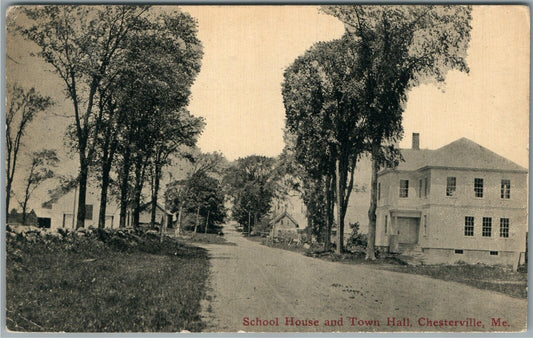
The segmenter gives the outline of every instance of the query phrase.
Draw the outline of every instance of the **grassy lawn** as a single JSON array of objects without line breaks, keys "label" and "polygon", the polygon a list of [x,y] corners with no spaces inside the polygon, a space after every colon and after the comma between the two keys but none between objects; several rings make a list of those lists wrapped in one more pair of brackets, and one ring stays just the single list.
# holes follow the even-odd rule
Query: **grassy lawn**
[{"label": "grassy lawn", "polygon": [[499,266],[475,265],[460,264],[460,265],[395,266],[382,267],[388,270],[406,273],[425,275],[437,279],[457,282],[475,287],[481,289],[496,291],[513,297],[527,299],[527,272],[514,272],[510,269]]},{"label": "grassy lawn", "polygon": [[157,238],[143,239],[133,246],[125,246],[124,241],[116,240],[103,241],[91,237],[73,236],[62,239],[28,241],[19,237],[7,241],[7,263],[6,267],[7,287],[6,297],[7,315],[6,320],[7,328],[14,331],[117,332],[172,332],[184,330],[199,331],[203,328],[200,316],[200,301],[205,295],[205,287],[209,266],[207,254],[203,249],[176,242],[168,237],[162,246]]},{"label": "grassy lawn", "polygon": [[186,242],[194,243],[217,244],[221,244],[236,245],[233,243],[231,243],[226,240],[223,236],[219,236],[218,234],[209,233],[205,234],[206,233],[200,233],[188,232],[183,235],[183,237],[188,241]]}]

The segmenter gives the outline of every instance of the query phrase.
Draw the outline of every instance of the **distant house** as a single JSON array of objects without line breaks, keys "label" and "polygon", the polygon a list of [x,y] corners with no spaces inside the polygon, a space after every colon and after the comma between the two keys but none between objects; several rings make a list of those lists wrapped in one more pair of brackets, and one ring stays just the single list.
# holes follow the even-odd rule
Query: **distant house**
[{"label": "distant house", "polygon": [[457,140],[436,150],[419,149],[419,136],[415,132],[411,149],[401,149],[404,160],[396,169],[387,168],[378,173],[378,196],[376,246],[394,252],[419,251],[433,262],[450,263],[461,261],[470,263],[515,264],[525,251],[527,225],[527,170],[505,158],[465,138]]},{"label": "distant house", "polygon": [[297,230],[302,230],[307,227],[306,208],[299,194],[294,191],[290,191],[287,195],[280,198],[275,198],[272,203],[271,214],[271,221],[269,222],[270,232],[270,236],[275,237],[281,236],[287,233],[297,233]]},{"label": "distant house", "polygon": [[[35,210],[38,217],[38,222],[52,229],[62,228],[71,229],[75,229],[76,225],[75,221],[78,210],[78,190],[76,184],[72,184],[59,193],[57,190],[53,197],[48,201],[42,204],[42,208]],[[92,226],[97,228],[98,222],[99,211],[100,205],[100,193],[99,189],[94,189],[91,185],[87,185],[86,203],[85,207],[86,212],[84,226],[87,227]],[[105,221],[105,226],[111,228],[118,228],[119,224],[119,205],[111,200],[107,202]]]},{"label": "distant house", "polygon": [[[23,224],[23,216],[22,212],[18,212],[16,209],[12,209],[8,215],[6,216],[8,225],[9,224]],[[26,214],[25,225],[28,225],[39,226],[38,218],[34,210],[32,209],[31,211]]]},{"label": "distant house", "polygon": [[[164,207],[157,203],[156,208],[156,214],[155,221],[156,225],[166,224],[165,227],[172,228],[172,221],[173,217],[172,213],[168,212]],[[151,222],[151,218],[152,206],[151,202],[149,202],[144,204],[140,206],[139,223],[141,225],[149,225]],[[132,210],[128,210],[127,225],[132,225]]]},{"label": "distant house", "polygon": [[286,211],[284,211],[272,220],[269,225],[271,226],[270,235],[272,237],[285,237],[288,235],[297,235],[299,231],[303,230],[306,226],[300,227],[299,223]]}]

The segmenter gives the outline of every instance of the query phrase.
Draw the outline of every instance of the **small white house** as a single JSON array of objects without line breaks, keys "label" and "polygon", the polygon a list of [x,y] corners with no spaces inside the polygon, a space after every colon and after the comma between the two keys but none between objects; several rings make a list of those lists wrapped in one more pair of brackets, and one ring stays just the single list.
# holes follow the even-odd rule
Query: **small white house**
[{"label": "small white house", "polygon": [[[69,190],[59,197],[56,198],[43,204],[41,208],[35,210],[37,214],[40,223],[49,224],[52,230],[59,228],[72,229],[76,229],[76,216],[78,212],[78,186]],[[98,227],[98,220],[100,204],[100,190],[87,185],[86,204],[85,227],[91,226]],[[107,202],[105,222],[105,226],[111,228],[119,228],[119,215],[120,209],[118,204],[111,200]]]}]

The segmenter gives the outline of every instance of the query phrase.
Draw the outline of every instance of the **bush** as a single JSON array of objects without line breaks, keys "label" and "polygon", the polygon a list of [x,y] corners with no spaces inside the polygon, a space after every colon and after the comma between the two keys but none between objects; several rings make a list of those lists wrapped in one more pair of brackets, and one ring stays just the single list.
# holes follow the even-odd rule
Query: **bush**
[{"label": "bush", "polygon": [[366,252],[367,242],[367,235],[359,232],[360,225],[358,221],[354,223],[350,223],[349,225],[352,230],[351,235],[347,238],[347,242],[345,247],[347,251],[354,253]]}]

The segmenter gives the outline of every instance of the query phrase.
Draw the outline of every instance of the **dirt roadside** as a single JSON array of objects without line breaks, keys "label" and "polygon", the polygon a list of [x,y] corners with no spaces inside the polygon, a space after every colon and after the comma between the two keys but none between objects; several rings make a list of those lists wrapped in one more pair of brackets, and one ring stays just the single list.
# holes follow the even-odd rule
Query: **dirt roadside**
[{"label": "dirt roadside", "polygon": [[211,274],[209,284],[209,301],[204,302],[203,316],[207,326],[205,332],[233,332],[242,331],[265,332],[338,332],[373,331],[383,332],[420,331],[458,332],[469,331],[520,331],[526,329],[527,301],[456,283],[437,280],[422,276],[379,270],[371,266],[351,265],[325,261],[304,256],[298,253],[267,247],[241,237],[240,233],[225,227],[226,239],[236,246],[207,244],[201,246],[209,250],[211,258]]}]

